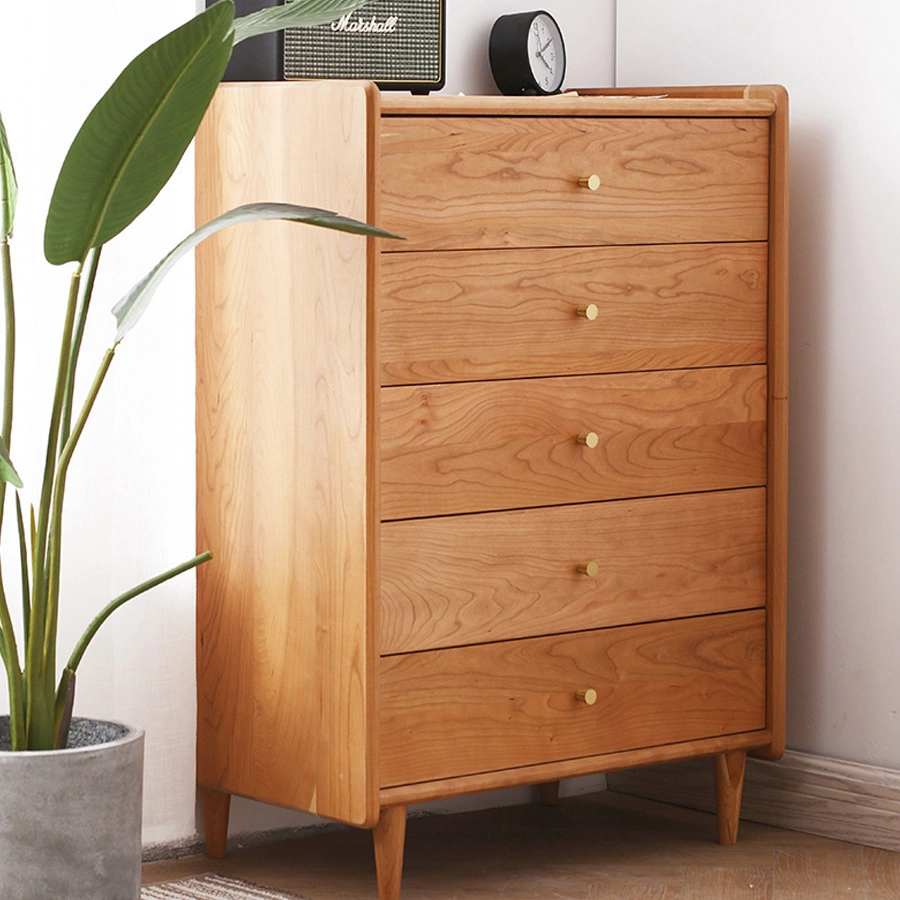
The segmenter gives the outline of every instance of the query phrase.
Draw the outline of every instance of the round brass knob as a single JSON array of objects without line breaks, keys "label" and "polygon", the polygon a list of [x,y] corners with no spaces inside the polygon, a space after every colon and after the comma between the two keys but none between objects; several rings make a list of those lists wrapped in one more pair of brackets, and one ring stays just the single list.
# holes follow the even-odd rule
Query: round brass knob
[{"label": "round brass knob", "polygon": [[591,706],[596,703],[598,698],[596,690],[592,688],[577,690],[575,697],[580,701],[585,703],[586,705]]},{"label": "round brass knob", "polygon": [[592,191],[597,191],[601,185],[601,180],[599,175],[595,174],[591,174],[590,176],[579,178],[579,185]]},{"label": "round brass knob", "polygon": [[597,447],[599,443],[599,436],[593,431],[585,433],[579,434],[576,439],[578,443],[592,449]]},{"label": "round brass knob", "polygon": [[591,303],[585,306],[579,306],[576,310],[577,316],[584,318],[590,321],[596,320],[599,314],[599,310],[596,304]]},{"label": "round brass knob", "polygon": [[597,576],[599,572],[599,565],[596,561],[591,561],[586,563],[580,564],[577,568],[579,572],[592,578]]}]

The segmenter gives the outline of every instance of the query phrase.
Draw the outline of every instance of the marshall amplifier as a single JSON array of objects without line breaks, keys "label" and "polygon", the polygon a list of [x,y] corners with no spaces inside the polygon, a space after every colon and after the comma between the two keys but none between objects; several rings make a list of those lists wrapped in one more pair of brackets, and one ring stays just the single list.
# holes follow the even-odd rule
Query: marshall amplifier
[{"label": "marshall amplifier", "polygon": [[374,81],[380,88],[425,93],[443,88],[445,80],[445,0],[370,0],[363,7],[327,25],[285,29],[283,45],[283,76],[288,79],[362,79]]},{"label": "marshall amplifier", "polygon": [[[223,77],[223,81],[257,81],[278,80],[282,79],[283,33],[280,31],[251,37],[235,46]],[[235,12],[236,17],[248,15],[262,9],[282,5],[280,0],[234,0]],[[212,6],[218,0],[205,0],[206,9]]]}]

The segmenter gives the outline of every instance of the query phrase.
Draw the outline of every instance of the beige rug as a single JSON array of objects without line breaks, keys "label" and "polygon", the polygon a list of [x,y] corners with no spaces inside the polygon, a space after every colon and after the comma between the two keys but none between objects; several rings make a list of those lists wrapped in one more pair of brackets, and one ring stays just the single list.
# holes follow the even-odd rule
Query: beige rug
[{"label": "beige rug", "polygon": [[271,889],[253,883],[212,874],[183,879],[172,882],[143,886],[141,893],[141,900],[310,900],[297,895]]}]

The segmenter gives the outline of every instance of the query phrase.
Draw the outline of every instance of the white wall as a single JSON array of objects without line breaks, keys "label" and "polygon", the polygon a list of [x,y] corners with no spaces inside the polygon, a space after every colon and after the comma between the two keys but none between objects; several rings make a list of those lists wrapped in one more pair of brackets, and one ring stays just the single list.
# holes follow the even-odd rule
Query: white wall
[{"label": "white wall", "polygon": [[900,483],[900,352],[900,254],[897,249],[900,232],[900,55],[896,52],[896,0],[874,0],[853,4],[798,0],[624,0],[618,4],[618,84],[783,83],[791,94],[792,149],[791,354],[788,742],[793,749],[900,769]]},{"label": "white wall", "polygon": [[[121,347],[69,478],[61,655],[105,600],[194,553],[193,272],[187,261],[170,278],[149,313]],[[41,250],[43,217],[66,147],[92,105],[128,60],[153,40],[190,17],[203,4],[195,0],[162,0],[137,6],[117,0],[84,0],[74,4],[4,3],[2,7],[4,47],[0,57],[0,106],[14,154],[20,186],[20,207],[14,244],[19,320],[18,406],[12,453],[32,496],[37,483],[68,274],[44,264]],[[120,610],[96,640],[80,669],[77,713],[133,721],[147,730],[144,837],[146,843],[189,841],[195,834],[194,749],[195,716],[193,579],[187,575]],[[107,312],[126,289],[193,226],[193,175],[189,158],[152,208],[105,250],[95,297],[95,321],[84,356],[86,376],[112,338],[114,322]],[[570,59],[567,85],[612,84],[614,0],[549,0],[543,5],[557,16],[566,36]],[[523,9],[515,0],[448,0],[448,92],[494,92],[487,68],[487,34],[496,15]],[[233,817],[236,831],[305,821],[256,804],[237,802]],[[6,693],[0,688],[0,707],[6,708]]]}]

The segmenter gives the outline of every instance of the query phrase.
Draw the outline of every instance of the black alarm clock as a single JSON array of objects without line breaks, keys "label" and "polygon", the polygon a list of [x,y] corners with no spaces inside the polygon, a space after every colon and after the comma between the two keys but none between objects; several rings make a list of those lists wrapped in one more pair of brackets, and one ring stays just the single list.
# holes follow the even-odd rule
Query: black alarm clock
[{"label": "black alarm clock", "polygon": [[494,23],[489,39],[489,55],[492,74],[498,88],[504,95],[544,95],[558,93],[561,89],[565,73],[566,61],[565,48],[561,31],[555,19],[544,10],[500,16]]}]

